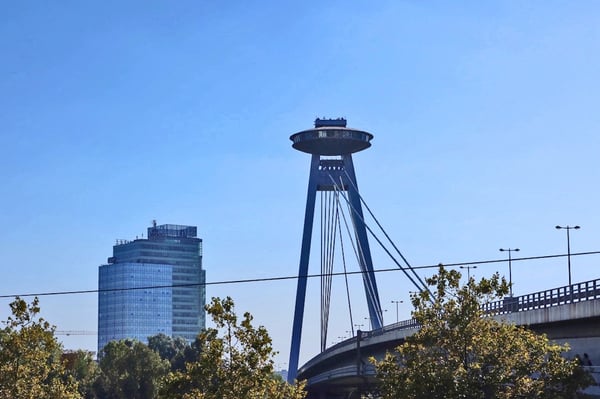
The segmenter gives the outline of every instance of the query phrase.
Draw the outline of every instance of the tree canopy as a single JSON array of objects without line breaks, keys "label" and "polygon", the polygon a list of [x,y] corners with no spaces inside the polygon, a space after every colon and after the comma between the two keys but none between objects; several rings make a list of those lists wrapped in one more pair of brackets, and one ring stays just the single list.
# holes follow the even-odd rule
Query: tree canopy
[{"label": "tree canopy", "polygon": [[0,329],[0,399],[16,398],[23,399],[69,399],[80,398],[76,381],[66,373],[62,360],[62,347],[54,335],[54,328],[49,322],[38,316],[40,310],[38,297],[29,304],[18,296],[10,305],[12,316],[2,323],[4,327]]},{"label": "tree canopy", "polygon": [[412,295],[413,317],[421,325],[418,331],[381,360],[373,359],[381,384],[380,388],[383,399],[403,397],[409,399],[432,398],[448,399],[459,398],[481,399],[492,398],[568,398],[590,383],[589,376],[583,373],[575,361],[564,359],[563,354],[570,348],[552,342],[544,335],[537,334],[525,328],[498,320],[483,312],[482,304],[501,298],[508,293],[508,284],[497,273],[488,279],[483,278],[477,283],[472,277],[464,287],[460,285],[461,274],[454,270],[447,270],[441,264],[437,274],[426,280],[431,289],[432,295],[425,291]]},{"label": "tree canopy", "polygon": [[224,299],[214,298],[206,308],[216,327],[203,330],[192,345],[181,339],[161,335],[150,337],[148,345],[135,340],[110,341],[99,354],[99,364],[95,363],[88,351],[64,352],[54,335],[54,326],[37,316],[40,311],[37,297],[30,305],[18,297],[11,305],[12,314],[0,329],[0,399],[96,399],[151,399],[155,398],[176,399],[301,399],[305,397],[303,384],[290,385],[274,373],[273,360],[274,353],[266,328],[252,326],[252,316],[246,312],[239,322],[231,298]]},{"label": "tree canopy", "polygon": [[305,395],[302,385],[290,385],[280,379],[275,378],[272,358],[274,353],[269,335],[264,327],[255,328],[252,324],[253,317],[246,312],[240,322],[235,312],[233,300],[228,297],[226,299],[214,298],[206,308],[207,312],[212,318],[216,328],[209,328],[201,332],[197,339],[198,355],[195,361],[186,363],[185,370],[171,373],[165,383],[164,398],[205,399],[236,399],[240,398],[283,399],[302,399]]},{"label": "tree canopy", "polygon": [[150,349],[147,345],[136,340],[112,341],[105,345],[100,354],[99,361],[100,374],[94,385],[95,391],[99,397],[109,399],[150,399],[157,398],[161,381],[167,374],[170,367],[169,362],[160,358],[159,354]]},{"label": "tree canopy", "polygon": [[92,352],[84,350],[72,351],[64,352],[62,356],[66,374],[71,378],[78,382],[78,390],[82,397],[86,399],[92,399],[96,398],[94,390],[94,384],[99,376],[99,369]]},{"label": "tree canopy", "polygon": [[148,347],[159,354],[162,359],[169,361],[172,371],[183,370],[185,369],[185,363],[192,361],[198,356],[197,341],[195,341],[190,345],[183,337],[176,337],[174,338],[161,333],[148,338]]}]

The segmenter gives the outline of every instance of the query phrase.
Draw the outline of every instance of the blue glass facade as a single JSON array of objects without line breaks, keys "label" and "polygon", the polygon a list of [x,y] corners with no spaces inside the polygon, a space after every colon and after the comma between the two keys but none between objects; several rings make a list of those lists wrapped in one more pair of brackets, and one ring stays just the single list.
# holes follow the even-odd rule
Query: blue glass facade
[{"label": "blue glass facade", "polygon": [[110,340],[128,338],[134,338],[144,341],[150,336],[162,333],[172,336],[180,336],[191,342],[205,325],[205,272],[202,268],[202,240],[196,237],[196,226],[165,225],[148,227],[148,238],[130,241],[120,240],[113,248],[113,256],[108,260],[109,264],[100,266],[99,277],[98,351]]},{"label": "blue glass facade", "polygon": [[134,338],[144,342],[150,336],[160,333],[172,336],[172,301],[171,288],[148,288],[152,287],[170,287],[172,283],[172,266],[168,265],[136,263],[119,263],[101,266],[99,272],[99,287],[98,344],[100,350],[108,341],[129,338]]}]

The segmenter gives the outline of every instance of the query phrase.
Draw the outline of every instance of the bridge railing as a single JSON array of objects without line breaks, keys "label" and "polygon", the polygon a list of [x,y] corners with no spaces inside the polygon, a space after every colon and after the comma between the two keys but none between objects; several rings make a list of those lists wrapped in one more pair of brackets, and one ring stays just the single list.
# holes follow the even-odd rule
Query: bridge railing
[{"label": "bridge railing", "polygon": [[362,331],[360,336],[364,338],[367,337],[373,337],[385,334],[387,332],[394,330],[404,330],[417,329],[421,327],[415,319],[409,319],[392,324],[384,326],[380,329],[369,331]]},{"label": "bridge railing", "polygon": [[406,320],[400,321],[396,323],[385,326],[378,330],[372,331],[380,333],[378,332],[384,333],[391,330],[399,330],[412,329],[416,329],[420,328],[420,326],[415,319],[408,319],[410,320]]},{"label": "bridge railing", "polygon": [[[482,306],[483,310],[488,314],[504,314],[531,310],[551,307],[597,299],[600,299],[600,279],[597,279],[588,281],[537,292],[523,295],[521,296],[507,297],[501,300],[488,303]],[[361,336],[365,337],[378,336],[392,330],[397,330],[418,329],[419,325],[414,319],[411,319],[384,326],[380,329],[371,331],[363,331]]]},{"label": "bridge railing", "polygon": [[486,313],[493,314],[503,314],[530,310],[546,308],[596,299],[600,299],[600,279],[596,279],[567,286],[560,287],[515,297],[507,297],[502,300],[484,304],[483,308]]}]

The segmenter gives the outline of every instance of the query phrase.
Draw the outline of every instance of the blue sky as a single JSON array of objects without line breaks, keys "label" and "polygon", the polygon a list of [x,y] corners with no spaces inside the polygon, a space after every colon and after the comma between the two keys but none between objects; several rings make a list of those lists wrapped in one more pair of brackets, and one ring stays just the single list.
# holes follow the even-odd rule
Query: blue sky
[{"label": "blue sky", "polygon": [[[346,117],[350,126],[374,133],[373,147],[353,157],[362,195],[413,266],[503,258],[499,247],[520,247],[522,257],[566,253],[566,234],[553,229],[557,223],[583,226],[571,235],[572,252],[600,250],[598,167],[600,112],[600,5],[593,1],[422,2],[418,1],[246,2],[104,2],[95,4],[66,1],[29,5],[4,3],[0,19],[0,176],[3,186],[0,204],[1,295],[97,288],[97,268],[111,255],[114,239],[140,236],[155,218],[158,222],[196,225],[204,243],[204,264],[209,281],[297,274],[310,156],[291,149],[289,134],[311,127],[315,116]],[[210,286],[208,296],[233,296],[240,311],[248,310],[271,331],[281,367],[286,365],[291,331],[295,282]],[[42,297],[43,315],[61,330],[96,330],[97,299],[92,295]],[[567,284],[566,258],[513,263],[514,291],[517,295]],[[318,353],[318,281],[310,284],[301,362]],[[379,280],[382,304],[395,313],[391,300],[408,300],[409,282],[398,272]],[[574,282],[598,278],[598,255],[572,258]],[[332,341],[349,329],[342,302],[333,301]],[[65,347],[95,349],[96,337],[64,337]],[[506,264],[491,264],[472,271],[477,277],[507,272]],[[368,316],[360,290],[355,292],[355,317]],[[376,268],[392,268],[391,262],[374,249]],[[0,300],[0,319],[7,318],[9,298]],[[408,305],[400,304],[401,317],[409,317]],[[334,297],[344,297],[334,285]]]}]

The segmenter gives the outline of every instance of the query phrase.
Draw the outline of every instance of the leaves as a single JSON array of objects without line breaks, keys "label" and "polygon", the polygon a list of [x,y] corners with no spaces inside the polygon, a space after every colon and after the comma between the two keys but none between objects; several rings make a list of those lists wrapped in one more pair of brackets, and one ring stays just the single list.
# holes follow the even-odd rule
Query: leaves
[{"label": "leaves", "polygon": [[38,316],[40,309],[37,297],[30,305],[18,297],[10,306],[12,313],[0,330],[0,399],[72,399],[83,398],[126,399],[178,398],[191,399],[304,399],[304,384],[290,385],[275,376],[272,358],[274,354],[270,337],[264,327],[254,327],[252,315],[246,312],[239,320],[230,297],[225,299],[214,298],[206,308],[217,328],[202,330],[192,347],[180,339],[163,336],[150,337],[149,345],[133,340],[113,341],[104,346],[97,368],[89,353],[82,351],[65,354],[54,336],[54,327]]},{"label": "leaves", "polygon": [[9,398],[32,399],[42,398],[65,399],[80,398],[74,378],[66,373],[62,360],[62,347],[54,335],[54,327],[38,315],[40,310],[38,297],[29,304],[18,296],[10,305],[12,315],[3,323],[4,327],[0,332],[0,399]]},{"label": "leaves", "polygon": [[197,345],[189,345],[185,339],[181,337],[177,337],[173,338],[162,333],[148,338],[148,347],[152,350],[158,353],[161,359],[169,361],[172,371],[181,370],[185,370],[185,362],[192,361],[197,357],[198,352],[196,346]]},{"label": "leaves", "polygon": [[482,304],[501,298],[508,292],[508,284],[497,273],[488,279],[482,279],[477,283],[472,277],[465,286],[460,286],[460,273],[454,270],[446,270],[441,264],[437,274],[426,280],[432,288],[433,298],[427,291],[412,295],[414,309],[413,316],[422,328],[382,360],[371,359],[376,366],[384,398],[499,398],[533,397],[538,398],[565,398],[590,383],[585,374],[577,372],[577,365],[561,356],[569,347],[551,343],[546,336],[536,334],[522,327],[497,321],[482,311]]},{"label": "leaves", "polygon": [[235,313],[233,300],[228,297],[224,299],[214,298],[206,307],[207,313],[211,316],[216,327],[207,329],[200,333],[196,342],[199,349],[199,355],[195,361],[187,363],[184,371],[170,373],[166,381],[164,392],[164,398],[215,399],[259,398],[264,399],[300,399],[304,397],[303,385],[290,385],[275,378],[272,358],[274,354],[271,339],[263,326],[256,328],[252,325],[253,316],[246,312],[240,321]]},{"label": "leaves", "polygon": [[110,342],[102,348],[99,365],[101,372],[95,384],[95,390],[99,397],[114,399],[157,399],[162,378],[167,375],[170,365],[167,360],[162,360],[158,354],[139,341],[133,340],[121,340]]}]

